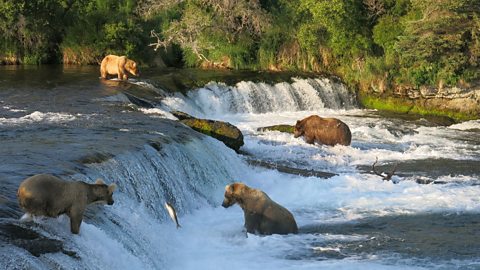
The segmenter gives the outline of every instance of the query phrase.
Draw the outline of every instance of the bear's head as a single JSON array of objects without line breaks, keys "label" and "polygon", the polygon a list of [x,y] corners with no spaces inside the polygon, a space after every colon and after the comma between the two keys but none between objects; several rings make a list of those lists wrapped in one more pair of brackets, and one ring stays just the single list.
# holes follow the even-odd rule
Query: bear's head
[{"label": "bear's head", "polygon": [[113,197],[113,193],[116,187],[116,185],[114,184],[106,185],[103,181],[102,179],[97,179],[94,185],[93,191],[95,196],[96,196],[96,202],[105,202],[109,205],[113,205],[114,203]]},{"label": "bear's head", "polygon": [[242,203],[243,193],[246,188],[246,185],[242,183],[236,182],[225,187],[224,199],[222,205],[224,208],[228,208],[236,203]]},{"label": "bear's head", "polygon": [[304,128],[304,121],[302,120],[298,120],[294,128],[294,138],[297,138],[303,135],[305,131]]},{"label": "bear's head", "polygon": [[128,59],[125,65],[125,69],[130,73],[135,76],[139,76],[140,75],[136,62],[132,60]]}]

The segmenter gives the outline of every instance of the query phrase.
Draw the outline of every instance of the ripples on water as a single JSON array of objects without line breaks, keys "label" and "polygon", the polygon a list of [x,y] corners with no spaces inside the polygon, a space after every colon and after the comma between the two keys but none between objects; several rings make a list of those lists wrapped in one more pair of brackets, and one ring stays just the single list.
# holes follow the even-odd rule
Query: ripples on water
[{"label": "ripples on water", "polygon": [[[0,235],[0,268],[15,269],[85,268],[90,269],[415,269],[479,269],[479,226],[480,122],[473,121],[442,127],[426,119],[388,117],[356,108],[355,100],[345,87],[329,79],[294,79],[288,83],[256,83],[246,80],[230,85],[212,82],[199,89],[182,94],[167,94],[152,83],[155,77],[125,83],[116,81],[99,82],[97,70],[83,68],[72,71],[66,68],[55,73],[38,70],[5,70],[0,77],[0,136],[2,143],[0,154],[0,222],[10,222],[21,215],[14,195],[21,179],[36,173],[52,173],[68,179],[78,179],[91,182],[100,177],[119,186],[113,207],[90,206],[78,237],[69,233],[68,218],[37,219],[37,230],[64,243],[66,249],[74,251],[80,259],[60,253],[48,253],[35,258]],[[243,181],[268,193],[270,197],[291,210],[295,216],[301,232],[297,235],[263,237],[249,234],[247,239],[242,231],[243,215],[238,206],[227,210],[220,207],[225,183]],[[352,145],[331,147],[308,145],[288,134],[270,131],[258,132],[256,128],[276,124],[290,124],[311,114],[339,118],[350,126],[353,136]],[[179,109],[200,117],[224,120],[237,125],[245,135],[244,156],[239,156],[219,142],[199,134],[173,121],[169,109]],[[327,180],[281,173],[247,165],[246,157],[295,168],[334,172],[339,175]],[[383,181],[370,172],[370,165],[379,157],[379,170],[388,170],[397,162],[397,184]],[[166,199],[177,207],[182,229],[176,230],[162,207]],[[419,180],[444,184],[418,185]],[[154,103],[154,108],[141,108]]]}]

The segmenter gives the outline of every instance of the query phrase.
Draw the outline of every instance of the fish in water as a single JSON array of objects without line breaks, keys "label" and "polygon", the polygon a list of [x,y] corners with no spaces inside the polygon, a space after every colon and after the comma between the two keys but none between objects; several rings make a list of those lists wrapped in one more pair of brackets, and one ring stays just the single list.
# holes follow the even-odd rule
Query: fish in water
[{"label": "fish in water", "polygon": [[175,208],[169,203],[167,202],[165,202],[165,207],[167,210],[172,220],[176,223],[177,229],[181,227],[178,221],[178,220]]}]

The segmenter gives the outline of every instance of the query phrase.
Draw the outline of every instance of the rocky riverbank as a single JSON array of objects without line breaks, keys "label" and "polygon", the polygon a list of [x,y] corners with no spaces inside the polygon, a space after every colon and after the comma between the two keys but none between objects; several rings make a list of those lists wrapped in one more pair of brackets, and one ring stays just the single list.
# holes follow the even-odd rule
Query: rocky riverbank
[{"label": "rocky riverbank", "polygon": [[423,86],[418,88],[404,87],[396,87],[392,93],[383,92],[375,88],[371,92],[359,91],[358,95],[361,104],[367,108],[401,113],[442,116],[451,118],[457,121],[476,119],[480,119],[480,85],[466,87],[433,87]]}]

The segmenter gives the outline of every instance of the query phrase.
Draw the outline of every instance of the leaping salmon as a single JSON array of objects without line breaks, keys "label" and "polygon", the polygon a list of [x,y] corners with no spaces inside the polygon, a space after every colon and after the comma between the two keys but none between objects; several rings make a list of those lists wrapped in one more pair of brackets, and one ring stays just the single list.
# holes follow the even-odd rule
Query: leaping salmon
[{"label": "leaping salmon", "polygon": [[167,202],[165,202],[165,207],[167,210],[171,218],[176,224],[177,229],[181,227],[178,221],[178,220],[175,208],[169,203]]}]

